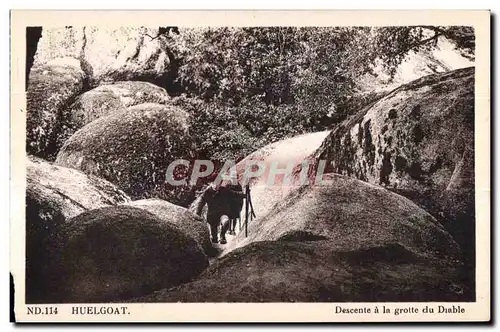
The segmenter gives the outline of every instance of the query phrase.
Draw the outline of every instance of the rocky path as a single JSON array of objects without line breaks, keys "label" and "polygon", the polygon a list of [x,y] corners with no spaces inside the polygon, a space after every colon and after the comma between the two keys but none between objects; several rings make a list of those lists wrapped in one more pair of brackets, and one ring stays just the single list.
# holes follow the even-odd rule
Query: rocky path
[{"label": "rocky path", "polygon": [[240,231],[238,224],[236,227],[236,233],[235,235],[231,235],[227,233],[226,236],[227,243],[225,244],[216,243],[212,243],[213,249],[214,247],[214,252],[212,256],[209,259],[210,266],[214,261],[215,261],[221,257],[225,249],[234,241],[236,237],[240,232],[244,232],[244,225],[242,222],[242,227]]}]

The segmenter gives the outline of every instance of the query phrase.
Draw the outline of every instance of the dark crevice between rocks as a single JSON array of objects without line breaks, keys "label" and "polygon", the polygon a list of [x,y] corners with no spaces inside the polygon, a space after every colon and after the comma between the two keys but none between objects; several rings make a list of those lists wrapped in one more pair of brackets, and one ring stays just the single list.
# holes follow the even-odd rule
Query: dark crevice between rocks
[{"label": "dark crevice between rocks", "polygon": [[429,169],[429,173],[432,174],[433,174],[437,171],[442,168],[443,164],[443,158],[440,156],[439,155]]},{"label": "dark crevice between rocks", "polygon": [[344,174],[350,175],[354,172],[355,150],[354,145],[351,140],[351,136],[346,136],[345,140],[343,144],[337,143],[340,145],[334,150],[338,151],[341,157],[335,165],[336,165],[334,172]]},{"label": "dark crevice between rocks", "polygon": [[26,60],[25,83],[25,91],[27,91],[29,82],[29,74],[34,62],[34,58],[36,53],[39,40],[42,35],[42,26],[38,27],[26,27]]},{"label": "dark crevice between rocks", "polygon": [[82,34],[82,45],[79,56],[80,66],[85,75],[85,77],[83,81],[82,90],[81,94],[90,90],[95,87],[95,82],[93,82],[93,68],[91,64],[86,60],[85,51],[87,44],[87,40],[86,27],[83,27]]},{"label": "dark crevice between rocks", "polygon": [[185,91],[185,87],[179,83],[178,78],[179,74],[179,70],[182,64],[182,59],[176,57],[174,53],[168,48],[170,47],[165,47],[165,51],[168,57],[170,62],[168,71],[163,79],[164,83],[163,85],[169,95],[174,97],[180,95]]},{"label": "dark crevice between rocks", "polygon": [[364,142],[363,151],[367,158],[369,166],[373,166],[374,165],[375,157],[375,147],[373,143],[371,132],[371,120],[369,120],[365,122],[364,127]]},{"label": "dark crevice between rocks", "polygon": [[359,178],[359,180],[366,182],[368,182],[368,178],[364,175],[366,174],[360,172],[358,176]]},{"label": "dark crevice between rocks", "polygon": [[381,184],[390,185],[389,176],[392,172],[393,168],[391,161],[391,154],[388,152],[384,152],[382,162],[382,166],[380,172],[380,179],[379,183]]},{"label": "dark crevice between rocks", "polygon": [[418,180],[422,180],[423,174],[423,172],[420,164],[416,162],[413,162],[408,169],[408,173],[413,179]]},{"label": "dark crevice between rocks", "polygon": [[357,125],[359,126],[358,133],[358,143],[361,147],[363,141],[364,133],[362,129],[362,126],[361,122]]}]

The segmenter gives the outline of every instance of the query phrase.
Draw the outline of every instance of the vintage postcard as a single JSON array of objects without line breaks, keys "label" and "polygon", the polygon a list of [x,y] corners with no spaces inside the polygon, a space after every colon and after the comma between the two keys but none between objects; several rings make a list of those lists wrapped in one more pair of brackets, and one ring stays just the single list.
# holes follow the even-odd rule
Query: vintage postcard
[{"label": "vintage postcard", "polygon": [[487,322],[491,320],[490,249],[490,11],[22,11],[11,12],[11,170],[10,271],[14,281],[15,322]]}]

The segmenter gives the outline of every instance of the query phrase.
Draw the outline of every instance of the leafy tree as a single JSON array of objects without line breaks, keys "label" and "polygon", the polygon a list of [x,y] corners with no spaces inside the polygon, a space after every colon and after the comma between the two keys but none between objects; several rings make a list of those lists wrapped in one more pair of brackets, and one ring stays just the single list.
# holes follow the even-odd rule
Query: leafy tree
[{"label": "leafy tree", "polygon": [[359,77],[374,74],[374,67],[380,62],[391,76],[395,74],[397,67],[411,51],[430,50],[436,46],[439,38],[448,38],[462,55],[470,59],[474,59],[474,30],[468,27],[405,26],[401,27],[254,27],[238,28],[230,27],[191,29],[179,27],[178,34],[170,34],[166,46],[179,62],[177,82],[183,89],[185,96],[176,99],[193,114],[193,130],[199,142],[199,152],[207,157],[220,159],[241,157],[265,144],[301,133],[328,129],[365,105],[379,98],[379,94],[360,94]]},{"label": "leafy tree", "polygon": [[453,26],[449,27],[435,26],[409,26],[407,27],[383,27],[378,29],[375,38],[374,47],[378,52],[380,58],[386,69],[393,75],[397,67],[403,60],[410,51],[426,50],[430,50],[436,47],[440,37],[446,38],[455,45],[455,49],[463,56],[470,60],[474,60],[475,48],[475,37],[473,28],[465,26]]}]

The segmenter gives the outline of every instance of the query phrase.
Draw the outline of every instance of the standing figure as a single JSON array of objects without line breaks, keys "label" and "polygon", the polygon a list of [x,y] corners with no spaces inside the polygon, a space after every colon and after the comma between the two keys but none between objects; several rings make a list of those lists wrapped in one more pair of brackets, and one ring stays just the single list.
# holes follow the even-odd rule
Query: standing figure
[{"label": "standing figure", "polygon": [[192,206],[192,208],[197,215],[201,216],[203,208],[205,204],[208,206],[207,215],[207,221],[210,226],[212,240],[213,244],[218,242],[218,226],[221,225],[221,233],[220,244],[226,244],[227,242],[225,235],[233,222],[233,227],[234,229],[236,219],[239,217],[245,195],[240,184],[224,183],[220,185],[210,184],[195,201]]}]

